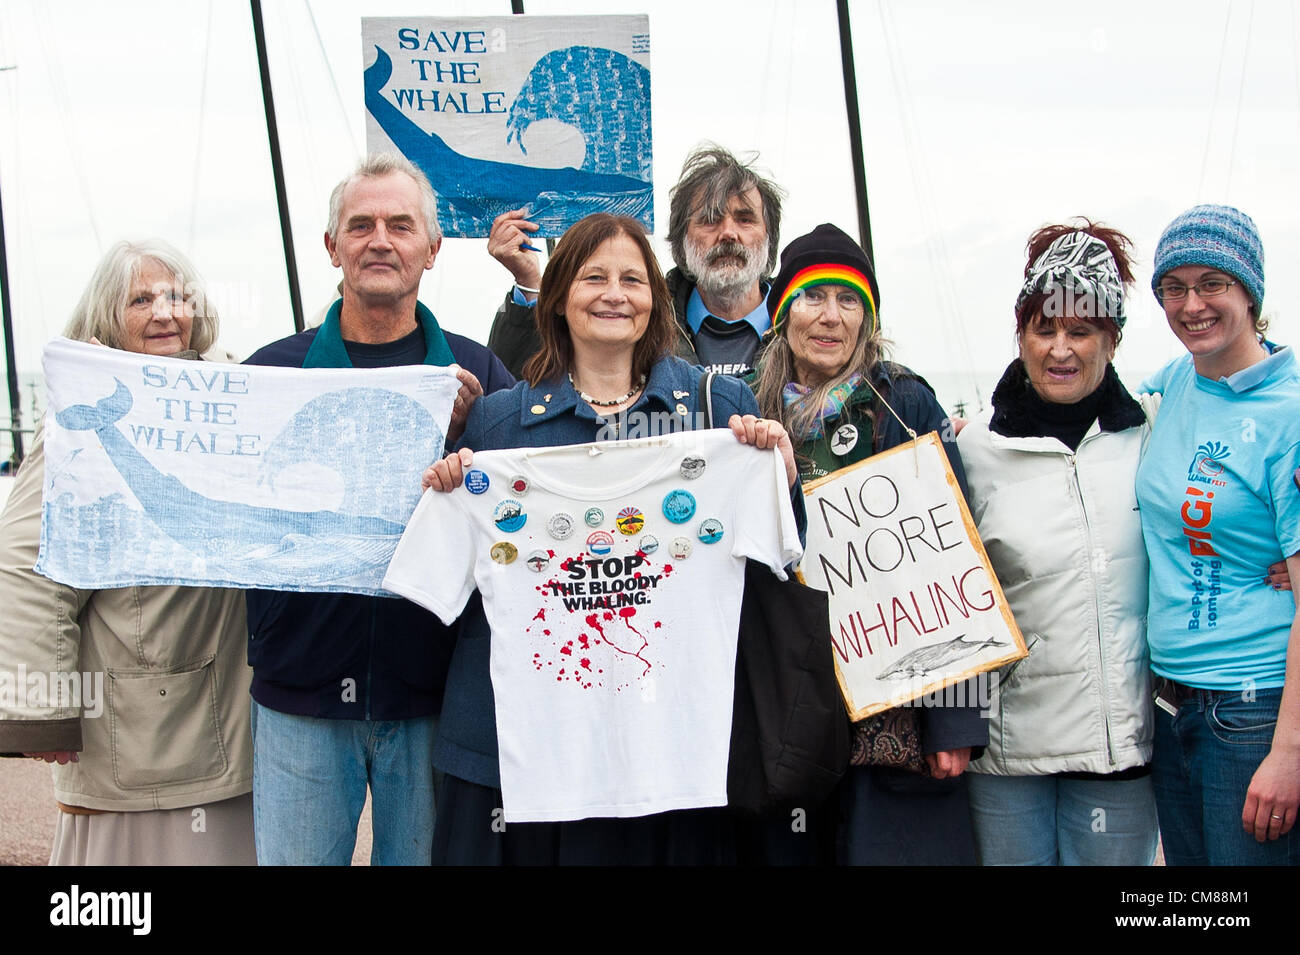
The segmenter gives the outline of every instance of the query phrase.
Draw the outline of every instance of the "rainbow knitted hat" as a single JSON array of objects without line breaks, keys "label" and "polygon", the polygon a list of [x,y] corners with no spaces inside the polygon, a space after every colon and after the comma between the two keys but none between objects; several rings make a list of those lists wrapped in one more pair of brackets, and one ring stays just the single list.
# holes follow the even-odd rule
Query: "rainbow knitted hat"
[{"label": "rainbow knitted hat", "polygon": [[781,269],[773,281],[767,300],[768,311],[773,321],[773,329],[778,332],[793,302],[805,289],[821,285],[842,285],[858,292],[870,316],[870,327],[863,330],[865,334],[874,334],[879,325],[879,290],[871,260],[855,241],[833,224],[823,223],[810,232],[791,241],[783,251]]}]

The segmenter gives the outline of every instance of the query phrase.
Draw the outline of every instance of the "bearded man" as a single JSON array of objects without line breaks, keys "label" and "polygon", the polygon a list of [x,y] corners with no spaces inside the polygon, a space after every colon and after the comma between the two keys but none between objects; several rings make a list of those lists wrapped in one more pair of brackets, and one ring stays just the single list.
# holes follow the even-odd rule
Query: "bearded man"
[{"label": "bearded man", "polygon": [[[777,263],[782,189],[728,151],[713,144],[689,153],[671,196],[668,237],[675,265],[666,275],[678,325],[677,356],[718,373],[744,377],[757,363],[761,339],[771,325],[765,302],[769,276]],[[539,227],[526,219],[526,208],[504,213],[495,220],[489,237],[488,252],[511,272],[516,283],[496,315],[487,345],[515,376],[519,375],[525,362],[541,348],[532,314],[542,273],[537,254],[530,247],[530,234]]]}]

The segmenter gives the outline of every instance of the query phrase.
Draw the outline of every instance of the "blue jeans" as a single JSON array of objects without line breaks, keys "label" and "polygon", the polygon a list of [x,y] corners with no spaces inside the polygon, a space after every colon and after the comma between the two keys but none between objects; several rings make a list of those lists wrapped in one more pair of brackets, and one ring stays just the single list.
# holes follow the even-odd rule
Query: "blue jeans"
[{"label": "blue jeans", "polygon": [[1300,865],[1300,840],[1295,829],[1278,840],[1260,843],[1243,829],[1242,814],[1251,777],[1270,750],[1282,688],[1253,690],[1253,700],[1241,691],[1197,690],[1192,698],[1182,702],[1174,718],[1157,706],[1153,775],[1165,858],[1168,865]]},{"label": "blue jeans", "polygon": [[980,773],[966,773],[979,862],[983,865],[1150,866],[1155,858],[1158,831],[1151,776],[1127,780],[1095,780],[1052,776],[997,776]]},{"label": "blue jeans", "polygon": [[373,842],[371,860],[372,865],[429,865],[434,814],[431,758],[437,717],[390,721],[323,719],[283,713],[251,702],[254,745],[254,835],[260,865],[349,865],[355,848],[357,827],[369,785],[372,801]]}]

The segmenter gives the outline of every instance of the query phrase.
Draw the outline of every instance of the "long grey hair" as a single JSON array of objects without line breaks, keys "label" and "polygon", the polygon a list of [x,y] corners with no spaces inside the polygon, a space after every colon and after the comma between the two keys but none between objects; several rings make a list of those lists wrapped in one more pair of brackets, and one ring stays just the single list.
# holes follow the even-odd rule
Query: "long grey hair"
[{"label": "long grey hair", "polygon": [[[794,354],[787,336],[790,323],[788,319],[772,337],[762,354],[754,387],[761,414],[765,417],[781,421],[789,433],[797,450],[809,437],[831,391],[858,373],[869,379],[878,362],[884,358],[889,344],[880,331],[879,322],[874,322],[875,332],[865,336],[860,333],[853,354],[841,369],[827,381],[817,386],[799,402],[787,406],[782,395],[787,382],[798,382]],[[874,414],[868,409],[865,414],[874,421]]]}]

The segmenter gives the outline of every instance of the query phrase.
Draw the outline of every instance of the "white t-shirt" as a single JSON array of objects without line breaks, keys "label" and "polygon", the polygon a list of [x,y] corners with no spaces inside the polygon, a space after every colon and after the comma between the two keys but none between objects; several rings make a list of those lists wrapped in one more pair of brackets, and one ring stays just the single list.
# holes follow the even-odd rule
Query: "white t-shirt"
[{"label": "white t-shirt", "polygon": [[637,816],[679,809],[725,805],[736,648],[745,558],[759,560],[784,579],[783,568],[802,554],[779,452],[742,445],[725,428],[629,441],[477,453],[464,486],[451,493],[425,493],[394,555],[383,586],[430,609],[448,623],[458,616],[475,587],[480,590],[492,635],[491,674],[495,700],[503,799],[506,821],[556,821],[605,816]]}]

